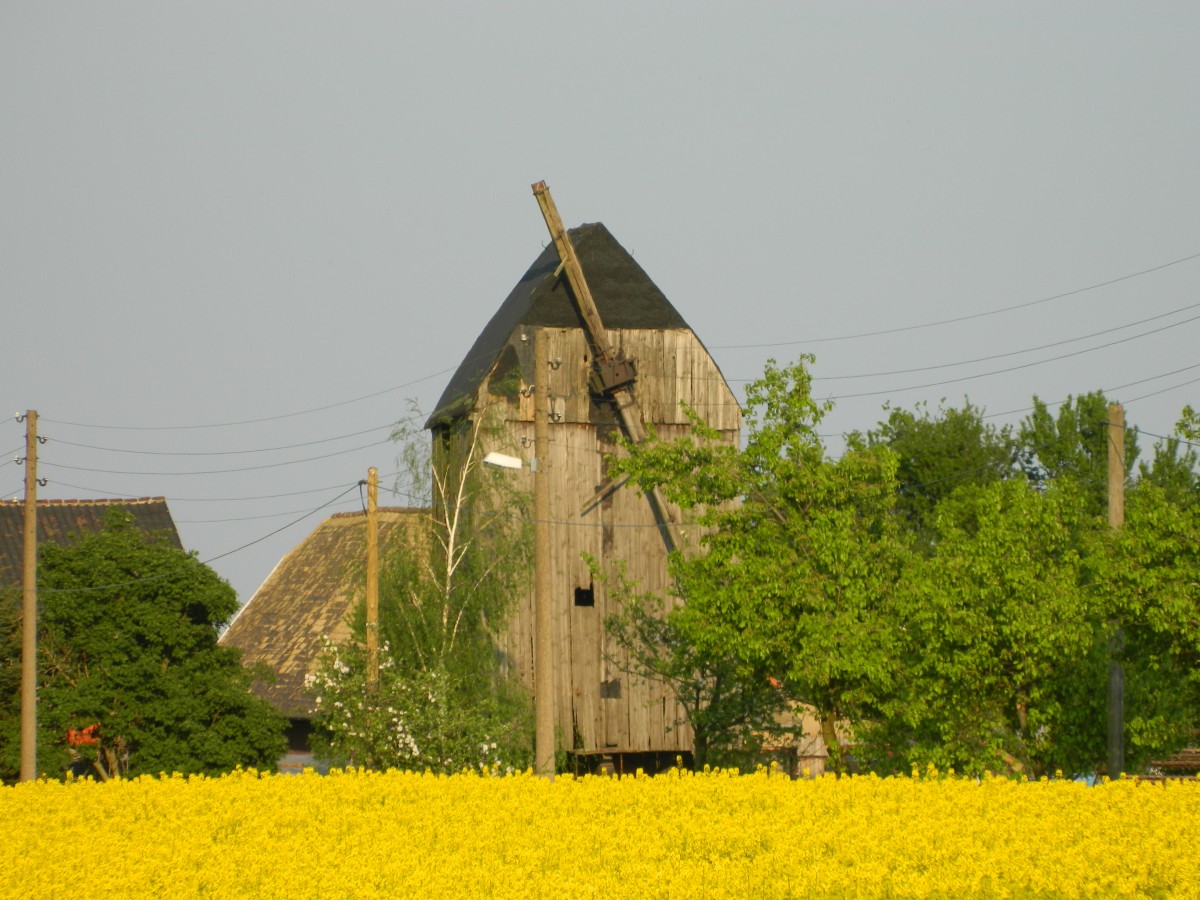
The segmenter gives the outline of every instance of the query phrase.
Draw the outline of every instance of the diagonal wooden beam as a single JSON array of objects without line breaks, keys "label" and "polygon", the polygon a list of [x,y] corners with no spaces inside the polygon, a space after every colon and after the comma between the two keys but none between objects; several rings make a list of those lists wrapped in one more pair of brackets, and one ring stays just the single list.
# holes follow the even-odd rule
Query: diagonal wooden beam
[{"label": "diagonal wooden beam", "polygon": [[[584,322],[586,334],[593,351],[593,362],[597,376],[592,384],[610,385],[603,391],[613,403],[626,436],[635,444],[643,443],[646,436],[644,417],[631,387],[637,372],[631,360],[622,360],[623,381],[613,377],[613,365],[617,360],[572,243],[545,182],[539,180],[532,188],[561,261],[561,269],[565,273],[572,298]],[[671,519],[665,499],[660,489],[655,487],[647,495],[662,537],[669,551],[682,548],[682,540],[677,523]]]}]

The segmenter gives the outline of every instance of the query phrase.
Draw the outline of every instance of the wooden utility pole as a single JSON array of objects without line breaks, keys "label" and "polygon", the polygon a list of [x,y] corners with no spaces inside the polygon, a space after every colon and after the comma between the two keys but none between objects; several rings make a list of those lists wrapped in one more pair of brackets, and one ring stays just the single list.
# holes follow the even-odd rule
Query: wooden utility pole
[{"label": "wooden utility pole", "polygon": [[368,470],[367,489],[367,519],[366,523],[367,551],[366,574],[366,616],[367,678],[368,688],[373,691],[378,687],[379,674],[378,653],[379,647],[378,604],[378,517],[377,512],[378,480],[377,469],[371,466]]},{"label": "wooden utility pole", "polygon": [[535,746],[535,773],[552,779],[555,771],[555,735],[553,626],[552,607],[549,460],[549,352],[543,328],[534,330],[534,467],[535,565],[535,635],[534,658]]},{"label": "wooden utility pole", "polygon": [[[1118,628],[1110,642],[1110,658],[1108,685],[1108,774],[1114,778],[1125,770],[1124,724],[1124,672],[1118,656],[1123,647],[1123,632]],[[1125,420],[1123,406],[1114,402],[1108,406],[1107,436],[1108,514],[1109,525],[1115,530],[1124,525],[1125,450]]]},{"label": "wooden utility pole", "polygon": [[30,410],[25,413],[26,434],[24,520],[22,627],[21,703],[20,726],[20,781],[31,781],[37,778],[36,732],[37,678],[37,472],[37,411]]}]

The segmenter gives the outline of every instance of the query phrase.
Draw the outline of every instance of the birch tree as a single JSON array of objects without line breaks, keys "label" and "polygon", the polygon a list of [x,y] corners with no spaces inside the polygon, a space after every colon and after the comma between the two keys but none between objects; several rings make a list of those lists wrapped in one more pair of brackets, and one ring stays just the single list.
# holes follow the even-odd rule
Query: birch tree
[{"label": "birch tree", "polygon": [[370,766],[456,771],[462,768],[524,768],[532,758],[531,697],[508,670],[497,640],[528,577],[532,543],[528,499],[505,475],[482,464],[484,450],[499,440],[499,431],[486,411],[433,428],[433,444],[424,431],[398,430],[402,478],[393,490],[404,499],[428,504],[419,528],[405,541],[395,542],[382,559],[379,592],[380,669],[377,688],[372,690],[365,675],[365,618],[361,605],[352,621],[354,638],[349,645],[330,649],[310,688],[319,699],[317,722],[325,728],[317,743],[330,759]]}]

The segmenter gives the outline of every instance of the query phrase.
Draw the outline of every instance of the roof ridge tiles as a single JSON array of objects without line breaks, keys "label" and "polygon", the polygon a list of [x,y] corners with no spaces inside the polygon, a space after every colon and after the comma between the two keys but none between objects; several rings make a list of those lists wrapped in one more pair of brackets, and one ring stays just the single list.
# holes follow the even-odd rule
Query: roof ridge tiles
[{"label": "roof ridge tiles", "polygon": [[[39,506],[95,506],[108,505],[125,506],[137,504],[166,503],[166,497],[143,497],[139,498],[111,498],[77,499],[60,498],[46,499],[39,498],[37,502]],[[0,504],[22,506],[26,501],[22,500],[0,500]]]}]

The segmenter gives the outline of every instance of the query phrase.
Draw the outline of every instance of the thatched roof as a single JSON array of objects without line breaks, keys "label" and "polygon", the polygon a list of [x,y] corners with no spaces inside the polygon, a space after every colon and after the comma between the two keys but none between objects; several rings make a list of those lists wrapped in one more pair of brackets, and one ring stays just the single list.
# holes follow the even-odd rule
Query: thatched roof
[{"label": "thatched roof", "polygon": [[[440,398],[426,428],[469,409],[478,388],[502,354],[510,336],[517,326],[579,328],[584,327],[573,303],[565,277],[554,277],[560,262],[555,248],[550,242],[527,271],[476,340]],[[688,329],[687,323],[640,266],[601,223],[591,223],[568,231],[602,321],[608,329]]]},{"label": "thatched roof", "polygon": [[[135,527],[147,534],[157,536],[179,550],[183,547],[165,499],[159,497],[131,499],[37,500],[37,540],[39,545],[48,544],[71,546],[103,530],[109,509],[121,509],[133,515]],[[21,587],[22,581],[24,534],[24,500],[0,501],[0,587]]]},{"label": "thatched roof", "polygon": [[[291,718],[308,718],[313,710],[312,698],[304,689],[304,679],[318,659],[325,635],[339,643],[350,636],[347,617],[364,592],[363,577],[366,553],[366,514],[358,512],[337,514],[323,521],[302,543],[284,557],[219,639],[222,645],[241,649],[243,665],[264,664],[275,673],[275,684],[256,683],[253,690]],[[425,510],[381,508],[378,512],[380,558],[394,541],[406,539]]]}]

